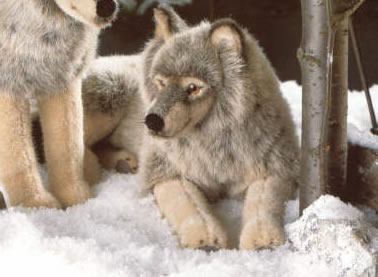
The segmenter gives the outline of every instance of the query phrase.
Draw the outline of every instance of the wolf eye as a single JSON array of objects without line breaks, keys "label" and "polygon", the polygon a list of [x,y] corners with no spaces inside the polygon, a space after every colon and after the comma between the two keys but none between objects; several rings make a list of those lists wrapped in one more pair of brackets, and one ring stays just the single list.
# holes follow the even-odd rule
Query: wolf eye
[{"label": "wolf eye", "polygon": [[198,94],[200,91],[202,87],[195,85],[197,84],[192,83],[188,85],[187,90],[186,90],[189,95],[194,94]]},{"label": "wolf eye", "polygon": [[161,79],[157,79],[158,86],[161,87],[165,87],[167,85],[166,81]]}]

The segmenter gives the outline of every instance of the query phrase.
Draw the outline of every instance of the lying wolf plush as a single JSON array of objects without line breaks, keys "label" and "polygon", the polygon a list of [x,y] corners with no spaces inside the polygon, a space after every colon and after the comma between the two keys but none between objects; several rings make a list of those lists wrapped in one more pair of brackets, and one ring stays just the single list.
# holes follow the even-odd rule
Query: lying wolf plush
[{"label": "lying wolf plush", "polygon": [[[52,207],[67,206],[83,202],[90,197],[90,190],[83,177],[83,158],[84,154],[83,133],[83,115],[81,97],[81,81],[83,73],[90,61],[94,59],[97,45],[97,39],[100,28],[107,26],[114,19],[117,9],[117,3],[113,0],[0,0],[0,7],[0,143],[0,178],[10,206],[23,205],[27,207],[38,207],[43,206]],[[48,164],[49,184],[52,195],[43,188],[31,139],[31,124],[30,109],[31,101],[38,102],[43,130],[45,151]]]},{"label": "lying wolf plush", "polygon": [[[251,249],[281,245],[285,240],[283,225],[284,202],[292,196],[296,187],[298,168],[298,144],[288,106],[281,94],[278,81],[273,69],[255,39],[235,22],[228,19],[216,21],[212,24],[205,22],[190,28],[170,7],[162,5],[155,12],[156,29],[154,38],[148,43],[141,56],[100,58],[84,82],[83,96],[85,109],[86,143],[91,147],[102,138],[117,149],[97,156],[113,167],[135,149],[134,156],[141,156],[140,171],[145,188],[152,189],[162,213],[177,232],[182,246],[191,248],[212,247],[218,248],[227,247],[227,237],[222,227],[211,211],[209,202],[226,196],[245,195],[242,232],[240,238],[240,248]],[[89,179],[95,179],[96,156],[88,150]],[[145,113],[145,136],[142,145],[134,142],[142,140],[140,131],[143,113]],[[142,85],[137,82],[142,70],[143,76]],[[96,122],[101,124],[102,128],[96,128]],[[145,106],[141,105],[141,92]]]},{"label": "lying wolf plush", "polygon": [[252,249],[281,245],[285,240],[283,225],[284,202],[295,192],[298,170],[298,144],[288,105],[281,94],[276,74],[255,39],[235,22],[229,19],[219,20],[211,24],[207,22],[189,28],[169,7],[161,6],[155,13],[156,25],[155,36],[148,44],[143,55],[144,82],[142,91],[147,110],[145,120],[148,131],[141,162],[142,178],[145,186],[152,189],[161,212],[177,232],[182,246],[191,248],[208,247],[227,247],[227,236],[212,212],[208,201],[239,194],[245,194],[242,231],[240,237],[240,249]]}]

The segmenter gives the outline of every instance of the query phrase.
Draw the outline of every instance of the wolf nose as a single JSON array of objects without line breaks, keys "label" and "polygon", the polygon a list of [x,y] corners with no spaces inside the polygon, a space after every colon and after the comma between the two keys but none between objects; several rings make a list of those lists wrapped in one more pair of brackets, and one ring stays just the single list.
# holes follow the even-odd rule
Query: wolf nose
[{"label": "wolf nose", "polygon": [[116,9],[116,3],[113,1],[115,0],[99,0],[97,3],[96,12],[99,17],[107,18],[108,17],[112,16]]},{"label": "wolf nose", "polygon": [[155,114],[148,114],[145,118],[145,123],[150,130],[157,132],[161,131],[164,127],[164,121],[159,115]]}]

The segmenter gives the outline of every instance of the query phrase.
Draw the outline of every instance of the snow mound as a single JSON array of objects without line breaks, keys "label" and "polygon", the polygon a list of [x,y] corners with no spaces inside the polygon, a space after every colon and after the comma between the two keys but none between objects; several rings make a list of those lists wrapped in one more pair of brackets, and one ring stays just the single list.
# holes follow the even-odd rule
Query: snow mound
[{"label": "snow mound", "polygon": [[344,220],[344,219],[352,221],[359,220],[363,220],[365,216],[363,212],[351,205],[343,202],[338,198],[328,195],[324,195],[326,196],[322,196],[309,207],[303,211],[302,219],[304,219],[315,214],[319,219],[332,220]]},{"label": "snow mound", "polygon": [[301,252],[316,256],[321,260],[333,265],[337,268],[337,276],[376,276],[377,272],[378,250],[378,229],[374,228],[367,220],[362,212],[351,206],[332,196],[322,196],[303,212],[303,216],[295,222],[286,226],[286,230],[288,234],[288,239],[292,242],[293,246]]}]

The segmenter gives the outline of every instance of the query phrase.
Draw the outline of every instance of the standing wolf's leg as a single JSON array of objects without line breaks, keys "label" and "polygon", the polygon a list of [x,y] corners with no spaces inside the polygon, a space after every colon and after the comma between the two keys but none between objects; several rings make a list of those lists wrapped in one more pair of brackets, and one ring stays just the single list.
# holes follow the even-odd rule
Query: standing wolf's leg
[{"label": "standing wolf's leg", "polygon": [[246,194],[243,215],[243,226],[240,238],[240,249],[254,249],[277,246],[283,244],[285,240],[285,236],[283,226],[283,217],[285,208],[284,203],[289,198],[291,191],[290,181],[288,180],[270,177],[254,183],[249,186]]},{"label": "standing wolf's leg", "polygon": [[210,246],[210,247],[221,248],[226,247],[227,241],[226,234],[215,217],[211,214],[209,206],[204,196],[195,185],[187,181],[173,180],[168,180],[158,184],[154,188],[154,194],[162,214],[166,217],[168,221],[173,227],[179,236],[182,247],[196,248]]},{"label": "standing wolf's leg", "polygon": [[59,94],[44,98],[40,103],[40,114],[44,139],[45,154],[48,167],[49,181],[50,188],[53,193],[65,207],[84,202],[92,196],[88,185],[84,180],[84,146],[83,115],[81,95],[81,81],[75,81],[69,89]]},{"label": "standing wolf's leg", "polygon": [[28,101],[22,98],[13,98],[0,96],[0,116],[1,120],[0,129],[0,177],[8,197],[10,206],[16,206],[21,204],[26,207],[39,207],[43,206],[52,207],[60,207],[59,202],[49,193],[43,187],[37,166],[37,161],[32,142],[31,131],[30,105]]}]

